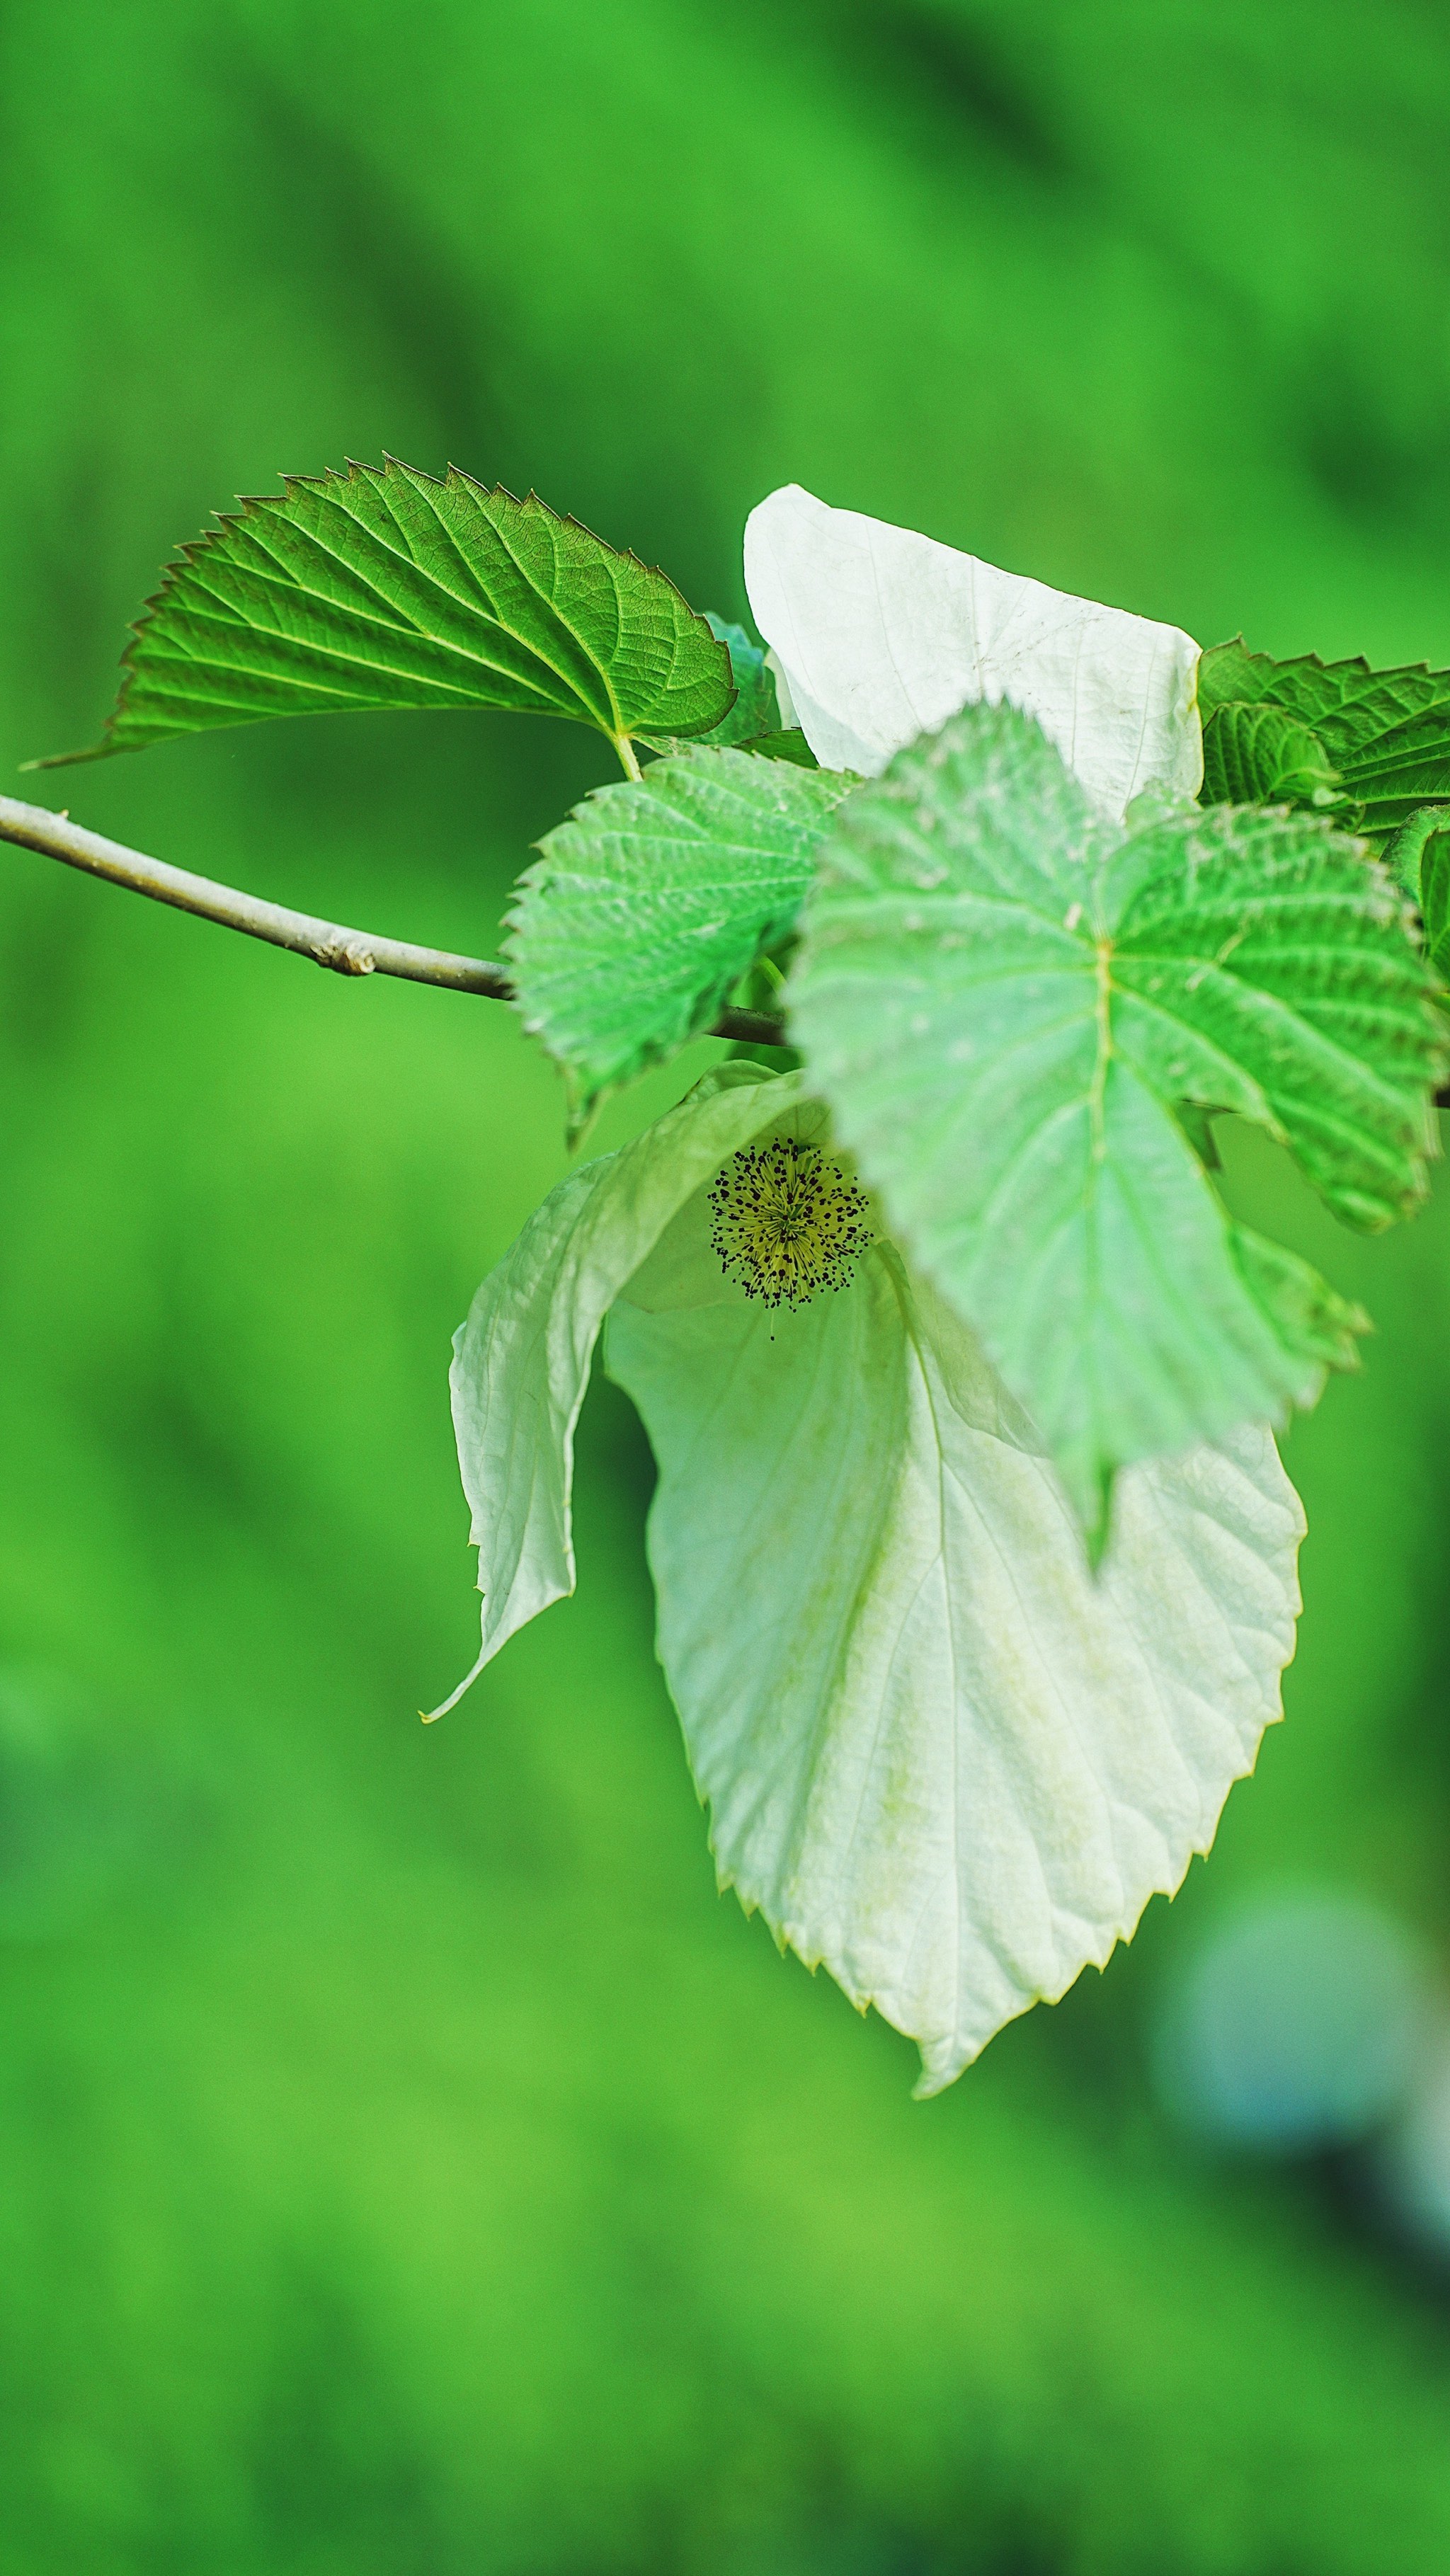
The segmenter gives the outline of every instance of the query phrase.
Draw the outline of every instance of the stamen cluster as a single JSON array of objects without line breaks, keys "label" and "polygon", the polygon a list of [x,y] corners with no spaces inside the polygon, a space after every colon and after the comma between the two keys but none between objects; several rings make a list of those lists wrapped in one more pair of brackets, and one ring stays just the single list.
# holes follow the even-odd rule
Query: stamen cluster
[{"label": "stamen cluster", "polygon": [[738,1279],[748,1297],[797,1309],[823,1291],[838,1291],[851,1283],[857,1261],[871,1243],[866,1194],[814,1145],[779,1136],[765,1145],[737,1151],[722,1169],[709,1194],[714,1213],[711,1240],[725,1273]]}]

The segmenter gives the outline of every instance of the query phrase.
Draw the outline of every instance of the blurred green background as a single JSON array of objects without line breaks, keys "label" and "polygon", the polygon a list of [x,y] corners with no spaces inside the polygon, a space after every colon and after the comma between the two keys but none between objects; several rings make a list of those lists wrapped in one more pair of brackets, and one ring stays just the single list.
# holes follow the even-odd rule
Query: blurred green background
[{"label": "blurred green background", "polygon": [[[653,1650],[641,1534],[652,1468],[624,1400],[596,1389],[583,1429],[579,1595],[515,1643],[446,1725],[416,1725],[473,1656],[477,1614],[445,1397],[449,1336],[480,1276],[564,1166],[559,1086],[504,1010],[401,984],[358,985],[0,850],[0,2568],[6,2576],[827,2576],[1359,2576],[1450,2561],[1450,2304],[1437,2270],[1369,2222],[1342,2175],[1217,2157],[1154,2108],[1151,2031],[1180,1960],[1251,1890],[1314,1882],[1376,1898],[1450,1954],[1443,1534],[1450,1408],[1448,1203],[1380,1245],[1336,1234],[1268,1151],[1238,1162],[1234,1187],[1375,1312],[1367,1369],[1292,1435],[1312,1528],[1289,1709],[1213,1853],[1104,1975],[1009,2030],[947,2097],[913,2106],[914,2052],[721,1902]],[[1450,661],[1450,20],[1423,0],[922,0],[706,8],[699,0],[12,1],[0,16],[4,783],[170,858],[364,925],[486,952],[529,841],[608,768],[584,731],[489,717],[308,719],[20,783],[20,759],[95,738],[124,630],[171,548],[235,493],[383,449],[541,493],[673,573],[696,604],[740,614],[743,516],[787,478],[1069,588],[1266,649]],[[615,1142],[681,1088],[679,1067],[608,1113]]]}]

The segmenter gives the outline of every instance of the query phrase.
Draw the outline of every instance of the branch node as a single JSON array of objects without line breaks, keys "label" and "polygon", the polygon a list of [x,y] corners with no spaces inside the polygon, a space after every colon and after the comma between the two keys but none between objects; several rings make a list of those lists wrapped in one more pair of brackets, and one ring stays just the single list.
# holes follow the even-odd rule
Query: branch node
[{"label": "branch node", "polygon": [[311,954],[320,966],[346,975],[357,976],[369,975],[376,971],[376,961],[369,944],[353,935],[339,935],[312,946]]}]

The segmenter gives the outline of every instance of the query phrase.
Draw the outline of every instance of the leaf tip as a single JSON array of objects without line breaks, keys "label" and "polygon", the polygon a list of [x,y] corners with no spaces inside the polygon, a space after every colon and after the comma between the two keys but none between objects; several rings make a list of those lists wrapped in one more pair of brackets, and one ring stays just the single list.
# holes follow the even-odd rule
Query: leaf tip
[{"label": "leaf tip", "polygon": [[104,738],[99,744],[59,754],[39,757],[17,764],[20,774],[28,774],[67,766],[84,764],[110,756],[116,746]]},{"label": "leaf tip", "polygon": [[1115,1468],[1112,1463],[1099,1463],[1085,1498],[1089,1504],[1089,1515],[1083,1518],[1083,1534],[1089,1570],[1095,1581],[1100,1577],[1111,1534]]}]

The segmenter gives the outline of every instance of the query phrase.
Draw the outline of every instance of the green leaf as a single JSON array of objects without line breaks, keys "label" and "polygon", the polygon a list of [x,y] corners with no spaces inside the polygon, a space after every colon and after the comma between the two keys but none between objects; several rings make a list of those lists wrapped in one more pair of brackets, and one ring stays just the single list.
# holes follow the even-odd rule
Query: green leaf
[{"label": "green leaf", "polygon": [[389,458],[382,467],[287,479],[282,495],[253,498],[184,550],[134,633],[117,705],[97,746],[34,767],[134,750],[171,735],[283,715],[382,708],[484,708],[560,715],[591,725],[617,742],[650,729],[691,736],[719,723],[732,706],[731,656],[666,578],[540,502],[485,488],[453,468],[442,482]]},{"label": "green leaf", "polygon": [[779,729],[780,714],[773,677],[767,666],[764,649],[754,644],[741,626],[724,621],[714,612],[705,612],[710,631],[729,651],[736,698],[727,714],[704,739],[723,745],[737,745]]},{"label": "green leaf", "polygon": [[1428,1100],[1443,1057],[1429,979],[1405,905],[1383,871],[1322,821],[1258,810],[1182,805],[1121,829],[1103,820],[1034,722],[1005,704],[972,706],[903,753],[844,809],[824,844],[788,994],[791,1032],[899,1238],[971,1325],[1056,1454],[1079,1514],[1100,1540],[1112,1472],[1132,1458],[1173,1452],[1316,1395],[1329,1357],[1340,1358],[1351,1319],[1301,1273],[1245,1254],[1174,1112],[1180,1103],[1239,1112],[1282,1140],[1339,1216],[1379,1227],[1418,1203],[1434,1138]]},{"label": "green leaf", "polygon": [[743,742],[740,747],[756,756],[788,761],[803,768],[816,769],[819,765],[801,728],[793,727],[758,735]]},{"label": "green leaf", "polygon": [[1423,866],[1426,850],[1439,830],[1450,827],[1450,805],[1431,805],[1419,809],[1397,832],[1385,853],[1385,862],[1390,872],[1416,906],[1421,908]]},{"label": "green leaf", "polygon": [[1428,831],[1422,844],[1420,866],[1420,896],[1426,951],[1431,964],[1442,982],[1450,982],[1450,820]]},{"label": "green leaf", "polygon": [[1204,724],[1204,777],[1201,802],[1286,802],[1326,812],[1346,806],[1348,799],[1343,783],[1315,733],[1277,707],[1233,702],[1217,708]]},{"label": "green leaf", "polygon": [[1188,1102],[1175,1103],[1175,1115],[1196,1156],[1205,1169],[1215,1172],[1222,1168],[1222,1160],[1214,1133],[1213,1112]]},{"label": "green leaf", "polygon": [[1425,952],[1441,983],[1450,983],[1450,805],[1422,807],[1396,834],[1385,857],[1388,868],[1421,913]]},{"label": "green leaf", "polygon": [[[1422,665],[1375,672],[1362,657],[1326,665],[1313,654],[1281,662],[1250,651],[1241,638],[1206,650],[1199,665],[1198,696],[1204,727],[1206,772],[1219,711],[1229,706],[1278,709],[1316,737],[1316,748],[1357,809],[1346,818],[1381,847],[1420,805],[1450,796],[1450,673]],[[1312,793],[1291,801],[1318,802]]]},{"label": "green leaf", "polygon": [[507,943],[524,1021],[568,1072],[579,1122],[604,1090],[673,1053],[712,1022],[756,957],[790,932],[810,881],[814,852],[835,808],[857,782],[849,776],[750,757],[736,749],[699,747],[649,766],[639,782],[615,782],[595,792],[539,844],[541,856],[519,881]]},{"label": "green leaf", "polygon": [[[727,622],[712,611],[705,614],[711,632],[729,651],[736,697],[725,718],[696,739],[712,745],[737,747],[768,756],[793,759],[803,766],[817,766],[802,731],[783,732],[775,681],[762,648],[754,644],[741,626]],[[640,738],[652,751],[667,756],[687,747],[677,735],[649,734]]]},{"label": "green leaf", "polygon": [[1373,1328],[1364,1308],[1339,1296],[1310,1265],[1286,1249],[1240,1226],[1232,1225],[1229,1236],[1232,1253],[1246,1287],[1272,1321],[1286,1348],[1297,1354],[1307,1367],[1351,1371],[1359,1367],[1358,1339]]}]

